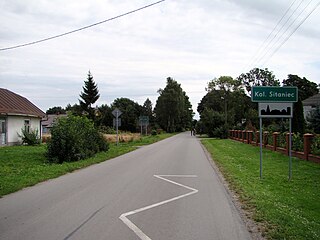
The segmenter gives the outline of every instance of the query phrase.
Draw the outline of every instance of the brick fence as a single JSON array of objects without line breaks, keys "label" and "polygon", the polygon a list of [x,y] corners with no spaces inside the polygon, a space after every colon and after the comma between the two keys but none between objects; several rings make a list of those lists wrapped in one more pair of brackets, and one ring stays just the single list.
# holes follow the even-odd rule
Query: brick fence
[{"label": "brick fence", "polygon": [[[260,146],[260,132],[258,131],[255,132],[246,130],[229,130],[229,138],[238,141],[256,146]],[[263,132],[262,144],[264,148],[274,151],[276,151],[284,154],[289,155],[289,133],[286,134],[285,148],[279,147],[278,145],[279,137],[280,133],[278,132],[271,133],[272,135],[272,144],[269,144],[268,141],[269,132]],[[304,151],[302,152],[296,151],[292,151],[292,156],[309,161],[320,163],[320,156],[318,156],[311,154],[311,146],[314,135],[308,133],[303,135],[303,141]]]}]

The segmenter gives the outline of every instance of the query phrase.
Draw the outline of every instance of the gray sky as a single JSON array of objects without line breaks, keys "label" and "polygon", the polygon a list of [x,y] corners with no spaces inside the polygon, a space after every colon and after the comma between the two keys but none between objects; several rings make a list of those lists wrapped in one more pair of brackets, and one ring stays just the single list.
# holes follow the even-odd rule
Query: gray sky
[{"label": "gray sky", "polygon": [[[318,4],[318,0],[195,0],[166,0],[165,2],[121,18],[73,34],[35,45],[0,52],[0,87],[8,89],[26,97],[44,111],[51,107],[77,103],[83,84],[89,69],[99,87],[100,95],[97,105],[112,103],[117,97],[127,97],[141,104],[148,98],[155,104],[158,96],[157,89],[165,87],[167,77],[171,77],[178,81],[189,96],[195,112],[198,104],[204,95],[207,82],[216,77],[224,75],[236,77],[254,67],[269,68],[281,82],[289,74],[295,74],[320,84],[320,7],[316,9],[301,26],[275,54],[271,55],[313,9]],[[0,48],[23,44],[60,34],[116,16],[154,2],[144,0],[0,0]],[[293,2],[292,6],[269,40],[273,40],[264,51],[257,52],[272,30]],[[276,35],[277,30],[282,30]]]}]

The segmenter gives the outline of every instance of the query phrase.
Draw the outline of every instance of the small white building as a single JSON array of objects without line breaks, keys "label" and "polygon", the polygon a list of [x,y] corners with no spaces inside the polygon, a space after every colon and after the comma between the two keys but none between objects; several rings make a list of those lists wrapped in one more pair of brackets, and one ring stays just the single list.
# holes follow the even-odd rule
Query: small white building
[{"label": "small white building", "polygon": [[310,113],[312,111],[318,107],[320,107],[320,93],[317,94],[312,96],[302,101],[303,106],[304,116],[306,120]]},{"label": "small white building", "polygon": [[27,99],[21,96],[6,89],[0,88],[0,146],[6,146],[15,145],[21,143],[21,138],[17,135],[21,133],[21,129],[31,130],[38,130],[39,134],[39,137],[41,137],[41,120],[46,114]]}]

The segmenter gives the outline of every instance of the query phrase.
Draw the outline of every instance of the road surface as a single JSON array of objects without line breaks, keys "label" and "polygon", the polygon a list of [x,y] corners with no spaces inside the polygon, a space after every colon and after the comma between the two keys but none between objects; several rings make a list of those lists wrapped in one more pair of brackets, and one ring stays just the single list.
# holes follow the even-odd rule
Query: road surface
[{"label": "road surface", "polygon": [[6,196],[0,199],[0,239],[47,240],[56,239],[67,240],[71,239],[120,240],[150,239],[155,240],[186,240],[251,239],[250,235],[247,230],[231,200],[209,162],[198,140],[189,133],[183,133],[151,145],[142,147],[135,151],[119,157],[58,178],[54,179]]}]

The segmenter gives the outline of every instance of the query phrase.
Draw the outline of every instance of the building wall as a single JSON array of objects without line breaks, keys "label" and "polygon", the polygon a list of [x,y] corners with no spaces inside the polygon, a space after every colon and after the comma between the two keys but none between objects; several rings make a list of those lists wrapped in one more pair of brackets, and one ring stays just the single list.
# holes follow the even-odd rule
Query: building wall
[{"label": "building wall", "polygon": [[29,119],[29,123],[30,129],[34,130],[38,129],[39,138],[41,133],[40,124],[40,118],[31,117],[19,116],[8,116],[7,119],[7,145],[11,145],[20,144],[21,142],[21,138],[19,138],[18,134],[22,134],[21,129],[25,129],[25,121]]}]

